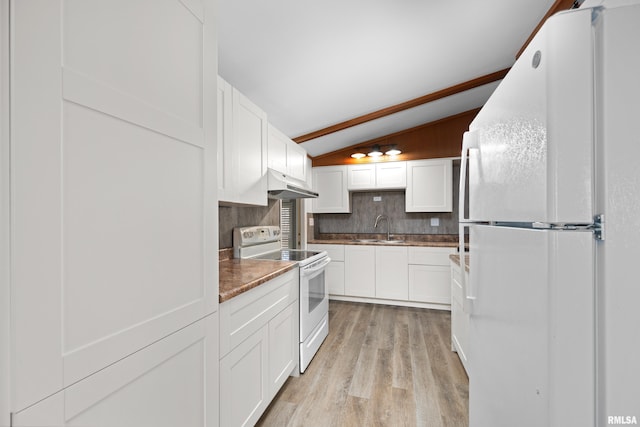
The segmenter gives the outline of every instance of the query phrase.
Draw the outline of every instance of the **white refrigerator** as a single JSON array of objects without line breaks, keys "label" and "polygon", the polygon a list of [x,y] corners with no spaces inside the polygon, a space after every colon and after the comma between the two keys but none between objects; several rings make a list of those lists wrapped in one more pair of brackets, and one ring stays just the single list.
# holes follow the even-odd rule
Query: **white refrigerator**
[{"label": "white refrigerator", "polygon": [[[463,140],[461,184],[461,233],[469,231],[470,277],[464,288],[470,319],[469,342],[469,401],[470,427],[530,426],[535,427],[599,426],[640,423],[640,222],[640,1],[588,1],[579,8],[555,15],[547,21],[474,120]],[[464,205],[468,153],[468,218]]]}]

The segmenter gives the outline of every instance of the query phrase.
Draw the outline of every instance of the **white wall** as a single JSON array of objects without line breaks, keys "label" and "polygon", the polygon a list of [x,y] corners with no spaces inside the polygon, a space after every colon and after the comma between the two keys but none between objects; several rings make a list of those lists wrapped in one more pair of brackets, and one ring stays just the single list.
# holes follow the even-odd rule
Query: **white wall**
[{"label": "white wall", "polygon": [[9,15],[9,0],[0,0],[0,426],[9,425],[9,324],[10,309],[9,302],[10,298],[9,289],[9,145],[9,122],[8,71]]}]

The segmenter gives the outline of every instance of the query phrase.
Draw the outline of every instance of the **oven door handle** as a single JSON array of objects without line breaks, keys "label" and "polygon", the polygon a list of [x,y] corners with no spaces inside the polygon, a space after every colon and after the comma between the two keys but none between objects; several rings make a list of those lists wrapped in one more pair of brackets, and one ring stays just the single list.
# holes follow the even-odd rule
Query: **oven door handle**
[{"label": "oven door handle", "polygon": [[302,273],[303,276],[309,276],[323,269],[331,262],[331,258],[327,257],[326,256],[326,260],[322,262],[319,266],[312,268],[303,268]]}]

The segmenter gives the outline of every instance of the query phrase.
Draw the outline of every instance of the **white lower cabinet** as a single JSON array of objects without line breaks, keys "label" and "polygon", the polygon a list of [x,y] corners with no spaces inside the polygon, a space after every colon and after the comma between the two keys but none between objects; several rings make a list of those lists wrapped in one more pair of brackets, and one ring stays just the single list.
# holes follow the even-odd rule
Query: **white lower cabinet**
[{"label": "white lower cabinet", "polygon": [[456,252],[454,248],[429,247],[409,247],[409,299],[415,301],[436,304],[450,305],[451,296],[450,289],[450,278],[449,255]]},{"label": "white lower cabinet", "polygon": [[359,245],[308,244],[310,250],[326,250],[332,260],[325,272],[326,281],[331,299],[337,299],[378,303],[387,303],[439,309],[449,309],[451,301],[449,255],[455,252],[455,248],[415,246]]},{"label": "white lower cabinet", "polygon": [[80,426],[103,427],[113,426],[124,427],[173,427],[178,426],[209,427],[218,426],[218,372],[216,368],[218,356],[218,314],[214,313],[199,321],[70,386],[48,398],[14,415],[13,426]]},{"label": "white lower cabinet", "polygon": [[296,374],[299,355],[298,322],[298,268],[220,304],[220,426],[239,426],[254,425],[290,374]]},{"label": "white lower cabinet", "polygon": [[274,396],[285,382],[296,366],[296,349],[298,346],[298,331],[296,330],[298,311],[296,303],[290,305],[269,322],[269,329],[268,333],[269,345],[268,359],[269,381],[269,395]]},{"label": "white lower cabinet", "polygon": [[328,291],[330,295],[345,295],[345,261],[331,261],[325,270],[325,279],[328,287]]},{"label": "white lower cabinet", "polygon": [[[451,291],[451,330],[452,350],[457,352],[463,366],[468,374],[468,343],[470,315],[465,309],[465,296],[461,279],[462,269],[458,263],[451,261],[450,267],[451,283],[450,281]],[[465,277],[468,284],[468,273],[465,268]]]},{"label": "white lower cabinet", "polygon": [[375,246],[349,245],[345,245],[345,295],[349,296],[366,297],[375,297],[376,285]]},{"label": "white lower cabinet", "polygon": [[249,426],[255,424],[268,404],[268,384],[266,380],[268,367],[268,326],[265,325],[234,349],[220,361],[220,387],[221,391],[220,420],[220,426]]},{"label": "white lower cabinet", "polygon": [[375,297],[380,298],[399,300],[407,300],[411,299],[409,293],[407,264],[408,266],[408,252],[407,247],[377,246],[375,250]]},{"label": "white lower cabinet", "polygon": [[325,269],[325,282],[328,287],[328,291],[330,295],[345,295],[345,245],[321,244],[309,244],[307,249],[314,251],[326,251],[331,261]]},{"label": "white lower cabinet", "polygon": [[409,265],[409,300],[442,304],[450,304],[450,274],[449,267],[444,266],[424,265]]}]

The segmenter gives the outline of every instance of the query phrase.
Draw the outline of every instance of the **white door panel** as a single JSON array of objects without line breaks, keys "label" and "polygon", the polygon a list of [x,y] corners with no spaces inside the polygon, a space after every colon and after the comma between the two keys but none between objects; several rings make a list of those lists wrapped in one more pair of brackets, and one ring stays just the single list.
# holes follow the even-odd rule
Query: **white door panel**
[{"label": "white door panel", "polygon": [[619,2],[628,6],[602,10],[596,25],[600,38],[598,67],[601,72],[597,85],[600,89],[599,132],[600,144],[597,159],[599,177],[606,177],[598,182],[598,211],[606,217],[606,240],[598,245],[598,270],[599,358],[598,362],[600,393],[598,400],[599,424],[606,425],[608,416],[634,414],[640,420],[640,402],[637,382],[640,377],[640,364],[636,363],[634,355],[640,354],[639,326],[640,322],[638,274],[638,257],[637,244],[640,239],[640,178],[637,160],[640,153],[637,140],[640,111],[640,86],[636,82],[640,69],[640,55],[635,54],[640,36],[640,5],[636,2]]},{"label": "white door panel", "polygon": [[[94,0],[65,0],[62,4],[63,65],[73,70],[91,77],[161,110],[201,127],[203,118],[202,98],[203,94],[203,72],[202,68],[203,30],[202,1],[187,2],[199,5],[200,16],[196,16],[198,7],[189,8],[182,2],[174,0],[139,0],[114,3]],[[140,37],[141,31],[146,36]]]},{"label": "white door panel", "polygon": [[218,425],[218,339],[218,314],[215,313],[112,365],[24,410],[14,414],[13,425],[17,427],[88,426],[150,427],[163,426],[167,427],[182,426],[201,427]]},{"label": "white door panel", "polygon": [[216,68],[215,29],[212,24],[213,10],[211,1],[143,0],[115,2],[53,1],[13,1],[12,156],[12,240],[13,372],[13,412],[18,411],[217,310],[216,210],[215,137]]},{"label": "white door panel", "polygon": [[594,379],[594,242],[592,234],[587,232],[560,232],[481,226],[471,226],[470,285],[467,291],[475,297],[471,305],[468,354],[470,386],[470,426],[509,425],[534,426],[593,425]]},{"label": "white door panel", "polygon": [[178,425],[197,427],[205,425],[205,397],[206,365],[214,369],[218,353],[213,351],[217,343],[207,341],[216,339],[211,333],[217,328],[217,313],[174,334],[110,367],[99,372],[65,390],[65,418],[68,426],[111,426],[134,427],[145,426],[172,427]]},{"label": "white door panel", "polygon": [[[470,218],[474,220],[568,222],[591,223],[593,214],[592,202],[593,136],[593,65],[591,11],[587,10],[558,16],[549,20],[501,83],[470,126],[470,131],[476,134],[478,147],[470,150],[469,163]],[[574,43],[575,38],[581,39],[582,43]]]}]

